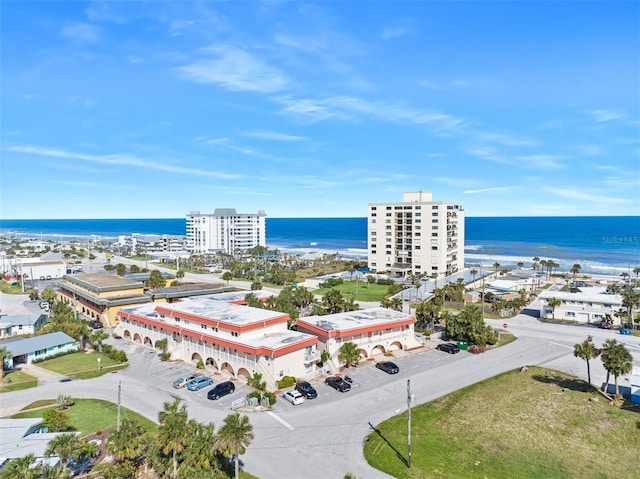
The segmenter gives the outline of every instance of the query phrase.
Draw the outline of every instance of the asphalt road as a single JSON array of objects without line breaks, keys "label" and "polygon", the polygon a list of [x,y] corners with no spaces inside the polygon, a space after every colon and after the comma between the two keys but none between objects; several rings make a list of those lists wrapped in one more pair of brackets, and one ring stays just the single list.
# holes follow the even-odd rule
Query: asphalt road
[{"label": "asphalt road", "polygon": [[[360,478],[374,479],[391,477],[367,465],[362,453],[362,443],[374,425],[407,409],[407,380],[411,380],[411,389],[417,404],[427,402],[476,382],[525,365],[539,365],[568,372],[586,380],[586,363],[573,356],[573,345],[591,335],[597,346],[610,337],[626,344],[636,361],[640,361],[640,338],[590,327],[543,323],[525,314],[509,320],[489,321],[494,326],[501,327],[507,322],[507,329],[519,338],[513,343],[477,356],[464,352],[452,356],[436,350],[420,350],[393,359],[401,368],[400,374],[390,376],[375,368],[369,361],[348,372],[354,381],[351,392],[340,393],[317,381],[313,383],[319,394],[317,399],[293,406],[280,397],[270,412],[247,412],[254,427],[255,438],[241,459],[246,470],[262,479],[293,477],[341,479],[348,471]],[[206,388],[197,392],[172,389],[171,382],[180,375],[195,370],[192,366],[179,362],[165,363],[158,361],[157,352],[116,339],[116,346],[126,350],[130,360],[129,369],[91,380],[66,382],[46,381],[36,389],[0,394],[0,416],[5,416],[37,399],[54,398],[63,393],[79,398],[99,398],[117,402],[120,386],[122,405],[155,420],[165,401],[178,397],[184,399],[190,417],[202,422],[213,422],[218,428],[230,411],[231,401],[245,396],[248,387],[238,382],[236,392],[217,401],[206,400]],[[591,361],[592,383],[602,385],[606,375],[599,359]],[[619,379],[621,387],[628,386],[628,379],[623,377]],[[406,455],[406,444],[398,444],[399,451]],[[215,383],[223,380],[224,376],[214,376]]]}]

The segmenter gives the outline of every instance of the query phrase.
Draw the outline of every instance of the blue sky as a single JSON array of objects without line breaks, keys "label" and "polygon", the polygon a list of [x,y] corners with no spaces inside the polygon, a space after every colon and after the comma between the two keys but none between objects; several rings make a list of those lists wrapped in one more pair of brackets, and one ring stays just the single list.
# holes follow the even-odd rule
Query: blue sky
[{"label": "blue sky", "polygon": [[230,206],[245,214],[265,210],[269,217],[310,217],[365,216],[369,202],[400,201],[404,191],[433,191],[434,200],[461,202],[470,216],[638,215],[640,207],[640,3],[633,1],[566,1],[370,2],[200,1],[163,2],[157,0],[92,2],[4,1],[0,6],[1,178],[0,215],[4,218],[168,218]]}]

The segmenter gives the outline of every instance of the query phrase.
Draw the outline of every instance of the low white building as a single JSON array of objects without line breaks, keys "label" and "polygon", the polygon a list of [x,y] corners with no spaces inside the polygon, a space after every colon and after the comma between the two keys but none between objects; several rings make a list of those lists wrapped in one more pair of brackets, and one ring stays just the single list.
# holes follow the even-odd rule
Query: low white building
[{"label": "low white building", "polygon": [[4,339],[5,338],[20,335],[29,335],[33,334],[42,328],[47,322],[47,316],[44,314],[32,314],[28,315],[0,315],[0,338]]},{"label": "low white building", "polygon": [[415,316],[389,309],[379,307],[370,309],[346,312],[323,316],[313,316],[296,319],[297,330],[318,336],[319,348],[329,354],[328,366],[334,371],[339,371],[341,362],[338,358],[340,347],[347,342],[353,342],[358,346],[362,360],[401,350],[410,350],[423,346],[416,339],[414,330]]},{"label": "low white building", "polygon": [[59,463],[59,459],[56,455],[53,462],[45,453],[51,440],[63,433],[50,433],[43,426],[43,418],[28,418],[18,419],[0,418],[0,469],[4,466],[7,461],[24,457],[33,454],[34,458],[34,464],[45,462],[50,465],[55,465]]},{"label": "low white building", "polygon": [[127,339],[153,348],[160,339],[169,339],[168,351],[172,357],[197,364],[201,361],[205,368],[212,373],[218,372],[234,377],[251,378],[254,373],[261,373],[269,390],[277,389],[276,381],[285,376],[310,379],[319,373],[316,363],[320,356],[317,349],[318,337],[286,328],[291,317],[284,313],[238,305],[209,298],[194,298],[170,304],[153,303],[133,308],[123,309],[118,312],[119,322],[115,333]]},{"label": "low white building", "polygon": [[[609,314],[614,324],[620,324],[620,319],[613,314],[622,307],[622,296],[618,294],[611,294],[606,292],[606,288],[600,287],[586,287],[578,292],[569,292],[545,290],[539,295],[540,303],[540,319],[550,319],[571,320],[580,323],[601,323]],[[554,308],[548,304],[553,297],[562,303]]]},{"label": "low white building", "polygon": [[30,364],[35,360],[39,360],[62,353],[78,350],[79,346],[75,344],[75,340],[63,332],[55,332],[38,336],[27,338],[16,337],[0,341],[0,347],[5,347],[13,356],[9,359],[5,359],[5,365],[11,370],[15,365],[25,363]]}]

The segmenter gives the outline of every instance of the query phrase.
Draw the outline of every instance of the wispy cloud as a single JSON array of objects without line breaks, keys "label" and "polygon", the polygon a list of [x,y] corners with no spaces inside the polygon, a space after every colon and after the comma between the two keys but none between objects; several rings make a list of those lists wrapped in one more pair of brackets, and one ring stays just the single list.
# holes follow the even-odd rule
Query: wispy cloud
[{"label": "wispy cloud", "polygon": [[480,132],[475,134],[476,140],[499,144],[505,146],[534,146],[538,144],[536,140],[519,136],[503,133]]},{"label": "wispy cloud", "polygon": [[205,49],[206,53],[211,54],[215,58],[203,58],[176,69],[180,75],[186,79],[199,83],[210,84],[216,84],[227,90],[269,93],[280,91],[286,87],[288,83],[286,75],[276,68],[269,65],[261,59],[239,48],[228,45],[220,45]]},{"label": "wispy cloud", "polygon": [[61,36],[78,43],[89,44],[97,42],[100,37],[100,31],[98,27],[94,25],[86,23],[71,23],[63,28],[60,32]]},{"label": "wispy cloud", "polygon": [[602,109],[596,109],[592,110],[585,110],[592,118],[596,123],[608,122],[611,121],[626,118],[626,114],[620,110]]},{"label": "wispy cloud", "polygon": [[11,146],[4,149],[7,151],[18,153],[48,157],[68,159],[110,165],[126,166],[171,173],[212,177],[222,179],[237,179],[242,178],[240,175],[194,168],[173,164],[166,164],[141,158],[134,155],[124,154],[98,155],[93,155],[35,146]]},{"label": "wispy cloud", "polygon": [[477,184],[477,180],[475,179],[460,177],[454,176],[456,177],[438,177],[434,178],[435,181],[441,183],[456,187],[463,188],[469,188],[474,185]]},{"label": "wispy cloud", "polygon": [[516,159],[518,163],[529,168],[546,169],[560,169],[567,167],[560,161],[566,158],[565,157],[556,155],[544,154],[534,154],[536,155],[517,156]]},{"label": "wispy cloud", "polygon": [[432,131],[444,134],[449,134],[460,131],[465,128],[467,122],[463,119],[437,110],[428,109],[422,110],[413,109],[400,104],[381,101],[371,102],[360,98],[345,96],[338,96],[319,99],[299,99],[287,97],[276,98],[278,101],[285,105],[281,112],[301,116],[310,121],[321,121],[331,119],[353,120],[364,115],[386,121],[397,122],[404,122],[429,126]]},{"label": "wispy cloud", "polygon": [[463,191],[464,194],[474,194],[487,193],[502,192],[513,191],[519,188],[518,186],[501,186],[497,187],[490,187],[478,189],[468,190]]},{"label": "wispy cloud", "polygon": [[605,195],[600,192],[590,192],[585,189],[564,188],[550,187],[542,187],[543,190],[561,197],[573,200],[579,200],[601,204],[602,203],[609,203],[616,204],[629,203],[629,199],[617,198],[609,195]]},{"label": "wispy cloud", "polygon": [[288,142],[289,141],[297,141],[306,140],[307,138],[300,136],[285,134],[277,132],[267,131],[253,131],[244,133],[246,136],[259,139]]},{"label": "wispy cloud", "polygon": [[381,32],[380,36],[383,40],[387,40],[398,37],[404,36],[410,33],[409,29],[402,27],[386,27]]},{"label": "wispy cloud", "polygon": [[513,163],[509,159],[505,158],[502,154],[492,147],[473,147],[467,149],[468,153],[479,158],[490,161],[496,163],[508,165]]}]

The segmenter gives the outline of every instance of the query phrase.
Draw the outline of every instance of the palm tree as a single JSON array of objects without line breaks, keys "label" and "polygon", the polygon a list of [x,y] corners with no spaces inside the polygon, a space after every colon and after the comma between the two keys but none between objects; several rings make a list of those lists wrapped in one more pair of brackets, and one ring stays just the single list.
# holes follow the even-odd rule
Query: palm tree
[{"label": "palm tree", "polygon": [[633,315],[634,309],[640,306],[640,294],[630,288],[626,288],[622,293],[622,306],[626,311],[630,328],[633,329],[634,327],[634,319]]},{"label": "palm tree", "polygon": [[106,443],[107,452],[113,456],[116,461],[134,460],[144,454],[147,444],[146,430],[136,419],[130,418],[124,418],[119,429],[111,432],[107,438]]},{"label": "palm tree", "polygon": [[522,269],[524,265],[524,262],[519,262],[517,263],[518,269]]},{"label": "palm tree", "polygon": [[0,359],[2,362],[2,374],[1,372],[2,377],[4,376],[5,366],[5,360],[9,360],[13,357],[13,353],[3,346],[1,346],[0,349]]},{"label": "palm tree", "polygon": [[254,437],[253,428],[247,416],[242,416],[238,413],[227,416],[224,420],[224,424],[218,432],[218,447],[227,455],[234,454],[235,470],[235,479],[239,479],[239,455],[243,454]]},{"label": "palm tree", "polygon": [[552,317],[555,321],[555,308],[561,305],[562,303],[563,302],[559,299],[555,297],[551,298],[547,301],[548,305],[552,308]]},{"label": "palm tree", "polygon": [[338,354],[338,359],[345,361],[347,368],[351,365],[358,365],[360,358],[360,352],[357,345],[352,342],[345,342],[341,347]]},{"label": "palm tree", "polygon": [[475,283],[475,279],[478,272],[476,269],[472,269],[471,268],[470,273],[472,277],[472,282]]},{"label": "palm tree", "polygon": [[574,356],[579,358],[585,360],[587,364],[588,382],[591,385],[590,366],[589,359],[595,359],[601,352],[593,345],[592,341],[587,339],[580,343],[574,345]]},{"label": "palm tree", "polygon": [[103,350],[103,341],[111,336],[102,329],[98,329],[93,332],[90,337],[92,343],[97,349],[101,354]]},{"label": "palm tree", "polygon": [[184,278],[185,274],[184,270],[181,269],[176,272],[176,277],[179,282]]},{"label": "palm tree", "polygon": [[609,374],[613,374],[615,383],[615,396],[619,395],[618,377],[622,375],[630,373],[632,369],[632,365],[633,357],[623,344],[619,343],[615,340],[607,340],[602,351],[602,362],[608,374],[605,388],[608,387]]},{"label": "palm tree", "polygon": [[190,439],[187,434],[187,417],[186,406],[181,403],[181,398],[175,398],[174,402],[165,402],[163,405],[163,411],[159,412],[158,416],[160,424],[158,428],[157,437],[159,448],[165,454],[171,453],[173,467],[172,478],[176,479],[178,472],[178,454],[182,453],[187,445]]},{"label": "palm tree", "polygon": [[191,419],[188,424],[190,441],[184,452],[184,459],[181,465],[181,469],[185,468],[197,471],[206,471],[217,470],[218,464],[216,457],[216,452],[214,447],[216,438],[214,423],[203,424]]},{"label": "palm tree", "polygon": [[500,266],[500,263],[496,262],[494,262],[493,266],[495,270],[496,275],[496,279],[498,276],[498,270]]},{"label": "palm tree", "polygon": [[633,272],[636,276],[635,285],[637,287],[639,283],[638,282],[640,274],[640,267],[635,267],[633,268]]},{"label": "palm tree", "polygon": [[60,456],[62,464],[66,464],[68,460],[80,447],[80,441],[75,433],[72,432],[60,434],[49,441],[45,454],[49,456],[54,454]]},{"label": "palm tree", "polygon": [[38,470],[30,467],[35,459],[35,454],[30,454],[23,457],[10,460],[5,466],[0,473],[0,479],[11,479],[15,478],[26,479],[35,479],[40,476]]},{"label": "palm tree", "polygon": [[536,256],[532,258],[532,269],[536,272],[539,267],[540,258]]},{"label": "palm tree", "polygon": [[579,264],[573,264],[573,265],[570,271],[573,275],[573,282],[575,282],[576,278],[576,276],[579,272],[581,269],[581,265]]}]

